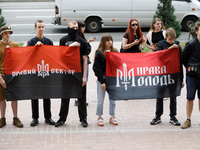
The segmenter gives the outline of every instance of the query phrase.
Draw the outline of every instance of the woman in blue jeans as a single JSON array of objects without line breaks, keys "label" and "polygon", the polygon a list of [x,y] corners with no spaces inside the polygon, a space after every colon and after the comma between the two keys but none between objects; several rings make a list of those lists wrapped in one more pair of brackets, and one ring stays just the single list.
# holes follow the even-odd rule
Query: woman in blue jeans
[{"label": "woman in blue jeans", "polygon": [[[98,48],[95,53],[95,57],[93,66],[93,70],[97,79],[97,108],[96,113],[98,116],[97,124],[100,126],[104,126],[104,123],[102,115],[103,115],[103,107],[105,95],[106,89],[105,79],[106,71],[106,61],[105,52],[118,52],[118,50],[117,49],[113,47],[113,39],[111,35],[109,34],[104,34],[101,38]],[[109,122],[114,125],[118,125],[118,123],[115,117],[115,109],[116,103],[115,105],[115,100],[111,100],[109,97],[109,113],[111,117],[110,118]]]}]

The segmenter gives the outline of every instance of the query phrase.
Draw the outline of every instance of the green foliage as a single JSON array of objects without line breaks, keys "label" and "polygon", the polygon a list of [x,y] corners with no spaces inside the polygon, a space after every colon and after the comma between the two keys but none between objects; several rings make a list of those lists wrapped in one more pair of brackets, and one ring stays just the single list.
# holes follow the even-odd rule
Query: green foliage
[{"label": "green foliage", "polygon": [[[0,8],[0,27],[5,26],[3,25],[7,25],[6,24],[4,17],[1,15],[2,13],[2,9]],[[0,35],[0,39],[1,41],[1,37]]]},{"label": "green foliage", "polygon": [[24,43],[18,43],[19,47],[23,47]]},{"label": "green foliage", "polygon": [[183,51],[187,42],[180,42],[179,45],[181,46],[182,50]]},{"label": "green foliage", "polygon": [[181,33],[181,28],[182,28],[179,22],[177,21],[176,20],[176,16],[174,14],[174,7],[171,5],[172,1],[173,0],[159,0],[160,2],[157,7],[157,9],[154,15],[154,19],[156,17],[160,18],[163,22],[166,28],[172,27],[170,28],[172,28],[176,31],[177,37],[179,37]]},{"label": "green foliage", "polygon": [[2,9],[0,7],[0,27],[5,26],[3,25],[7,25],[6,24],[4,17],[2,15]]},{"label": "green foliage", "polygon": [[144,48],[142,51],[143,52],[150,52],[150,48],[149,50],[146,44]]}]

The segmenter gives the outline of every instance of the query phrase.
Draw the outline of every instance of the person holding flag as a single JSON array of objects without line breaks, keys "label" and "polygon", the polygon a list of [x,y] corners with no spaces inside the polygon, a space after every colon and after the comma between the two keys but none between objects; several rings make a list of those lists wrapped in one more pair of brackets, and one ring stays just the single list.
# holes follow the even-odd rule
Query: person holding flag
[{"label": "person holding flag", "polygon": [[[44,28],[45,26],[43,21],[41,20],[37,20],[35,23],[35,29],[37,33],[36,37],[33,38],[27,42],[27,46],[43,45],[53,45],[53,42],[49,39],[45,37],[43,33],[44,33]],[[44,113],[45,123],[49,124],[50,125],[54,125],[55,123],[55,121],[51,119],[51,102],[49,98],[45,98],[47,99],[43,99],[43,103]],[[35,126],[40,122],[38,121],[39,115],[39,104],[38,99],[33,99],[31,100],[32,112],[32,117],[33,119],[31,123],[30,122],[30,126]]]},{"label": "person holding flag", "polygon": [[[104,123],[102,115],[103,115],[103,107],[105,95],[106,87],[105,81],[106,71],[106,59],[105,52],[118,52],[118,50],[117,49],[113,47],[113,39],[111,35],[109,34],[104,34],[101,38],[98,48],[95,53],[95,57],[93,66],[93,70],[97,79],[97,106],[96,113],[98,116],[97,122],[98,126],[104,126]],[[109,113],[111,117],[110,118],[109,122],[114,125],[118,125],[117,119],[115,117],[115,109],[116,105],[115,100],[113,100],[109,98]]]},{"label": "person holding flag", "polygon": [[[59,45],[61,46],[80,47],[80,56],[82,75],[82,93],[81,98],[78,98],[78,102],[79,104],[78,106],[79,120],[84,128],[88,126],[87,117],[86,95],[86,91],[87,75],[87,58],[89,53],[88,50],[88,46],[86,41],[78,35],[78,25],[77,21],[73,20],[70,20],[68,24],[68,35],[65,36],[60,39],[60,41]],[[64,124],[67,118],[69,109],[69,105],[70,99],[68,98],[62,98],[61,101],[60,111],[59,116],[60,116],[59,120],[55,123],[55,127],[58,127]]]},{"label": "person holding flag", "polygon": [[[166,39],[163,40],[158,42],[157,48],[156,50],[158,51],[168,49],[179,48],[180,58],[181,61],[182,48],[179,46],[179,42],[175,40],[176,36],[176,33],[174,29],[172,28],[168,28],[166,31]],[[177,108],[176,97],[172,96],[170,98],[170,112],[169,117],[170,115],[170,120],[169,122],[176,126],[180,126],[181,125],[180,123],[175,116],[176,116],[177,112]],[[151,125],[155,125],[159,123],[161,123],[161,116],[163,113],[163,98],[157,98],[156,101],[156,111],[155,113],[156,115],[150,123]],[[183,79],[183,71],[181,62],[180,62],[181,78],[180,76],[182,83],[182,87],[184,86]]]},{"label": "person holding flag", "polygon": [[[11,47],[19,47],[17,43],[10,40],[10,37],[13,32],[9,26],[4,26],[0,28],[0,35],[2,38],[2,40],[0,42],[0,86],[0,107],[1,113],[0,124],[0,128],[1,128],[6,125],[6,120],[5,116],[6,108],[6,100],[5,91],[6,87],[5,78],[5,49]],[[13,125],[20,128],[24,126],[23,125],[17,116],[17,112],[18,102],[13,100],[12,102],[11,100],[11,105],[13,113],[14,118],[13,119]]]}]

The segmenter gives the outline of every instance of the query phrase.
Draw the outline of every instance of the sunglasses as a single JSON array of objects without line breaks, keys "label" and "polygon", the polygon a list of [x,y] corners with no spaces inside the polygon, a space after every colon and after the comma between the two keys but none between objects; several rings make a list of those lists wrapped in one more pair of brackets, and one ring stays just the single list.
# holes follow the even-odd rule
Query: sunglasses
[{"label": "sunglasses", "polygon": [[131,26],[138,26],[138,24],[131,24]]},{"label": "sunglasses", "polygon": [[11,27],[6,27],[8,26],[2,28],[1,27],[0,32],[3,31],[7,30],[11,30]]}]

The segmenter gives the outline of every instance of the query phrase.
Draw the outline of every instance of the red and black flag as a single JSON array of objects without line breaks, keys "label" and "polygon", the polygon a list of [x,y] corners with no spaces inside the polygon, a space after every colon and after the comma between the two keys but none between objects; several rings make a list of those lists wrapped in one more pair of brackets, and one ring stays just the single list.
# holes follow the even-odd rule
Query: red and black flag
[{"label": "red and black flag", "polygon": [[106,84],[107,90],[111,99],[116,100],[139,99],[163,98],[166,97],[174,97],[180,95],[181,88],[181,84],[180,61],[179,49],[166,49],[168,50],[157,51],[159,52],[137,53],[116,53],[110,52],[106,53]]},{"label": "red and black flag", "polygon": [[80,58],[80,52],[79,47],[55,46],[43,45],[41,46],[19,47],[11,47],[8,49],[6,49],[5,58],[5,77],[7,88],[5,91],[7,100],[18,100],[46,98],[81,98],[82,90],[81,86],[82,82],[82,78]]}]

